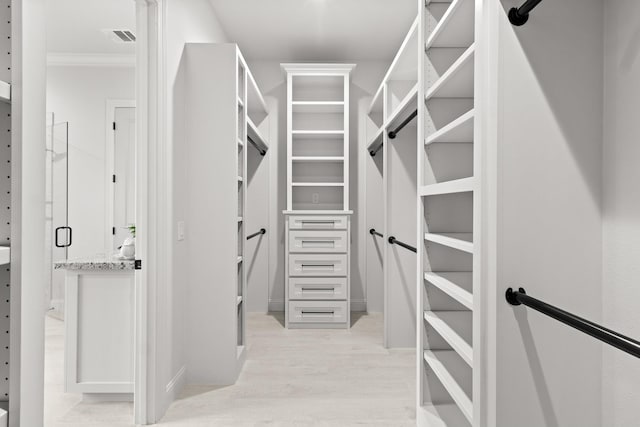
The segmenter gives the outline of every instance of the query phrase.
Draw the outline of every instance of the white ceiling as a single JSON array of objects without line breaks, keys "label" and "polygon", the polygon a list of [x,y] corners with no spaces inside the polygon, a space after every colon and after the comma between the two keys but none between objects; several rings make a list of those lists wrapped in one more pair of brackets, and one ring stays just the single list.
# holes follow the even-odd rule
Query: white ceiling
[{"label": "white ceiling", "polygon": [[47,40],[47,51],[51,53],[92,54],[132,54],[136,51],[134,44],[118,44],[108,39],[100,30],[105,29],[130,29],[135,33],[135,2],[131,0],[46,0]]},{"label": "white ceiling", "polygon": [[416,16],[418,4],[416,0],[210,0],[219,19],[230,41],[238,43],[245,56],[252,60],[312,61],[391,60]]}]

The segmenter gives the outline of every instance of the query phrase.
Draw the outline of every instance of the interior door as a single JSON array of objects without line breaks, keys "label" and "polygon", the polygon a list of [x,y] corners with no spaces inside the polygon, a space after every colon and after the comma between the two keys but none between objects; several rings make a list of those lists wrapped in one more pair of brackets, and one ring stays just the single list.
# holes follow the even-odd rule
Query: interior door
[{"label": "interior door", "polygon": [[113,179],[114,191],[113,216],[114,220],[113,239],[114,249],[120,247],[126,238],[132,236],[128,228],[135,223],[135,107],[116,107],[114,114],[115,129],[114,144],[114,168]]}]

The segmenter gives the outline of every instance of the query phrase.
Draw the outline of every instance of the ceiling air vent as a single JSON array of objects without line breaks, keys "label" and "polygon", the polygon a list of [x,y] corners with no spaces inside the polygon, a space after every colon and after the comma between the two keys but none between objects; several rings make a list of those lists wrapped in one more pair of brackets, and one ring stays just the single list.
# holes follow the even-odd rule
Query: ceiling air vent
[{"label": "ceiling air vent", "polygon": [[124,29],[116,29],[112,30],[103,30],[104,33],[113,41],[117,43],[130,43],[135,42],[136,38],[132,31]]}]

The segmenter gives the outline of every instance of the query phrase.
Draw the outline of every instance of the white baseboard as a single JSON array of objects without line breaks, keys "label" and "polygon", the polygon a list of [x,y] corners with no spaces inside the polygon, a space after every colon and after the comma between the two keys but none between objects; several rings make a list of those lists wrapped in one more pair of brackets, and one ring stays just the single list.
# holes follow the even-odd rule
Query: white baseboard
[{"label": "white baseboard", "polygon": [[353,312],[365,312],[367,311],[367,307],[366,300],[353,300],[352,298],[351,303],[350,310]]},{"label": "white baseboard", "polygon": [[285,302],[282,300],[269,300],[268,307],[269,312],[284,312],[285,310]]},{"label": "white baseboard", "polygon": [[167,398],[168,402],[173,402],[177,397],[180,392],[186,384],[186,365],[183,365],[178,371],[172,379],[168,382],[166,386],[166,390]]}]

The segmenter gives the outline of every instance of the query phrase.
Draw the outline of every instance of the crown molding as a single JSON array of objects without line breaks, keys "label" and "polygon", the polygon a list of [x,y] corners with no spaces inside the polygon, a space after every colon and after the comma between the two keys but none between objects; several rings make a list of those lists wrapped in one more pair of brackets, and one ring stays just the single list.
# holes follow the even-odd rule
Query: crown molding
[{"label": "crown molding", "polygon": [[84,54],[62,53],[49,53],[47,56],[47,65],[53,67],[57,66],[98,67],[135,67],[136,63],[136,54]]}]

